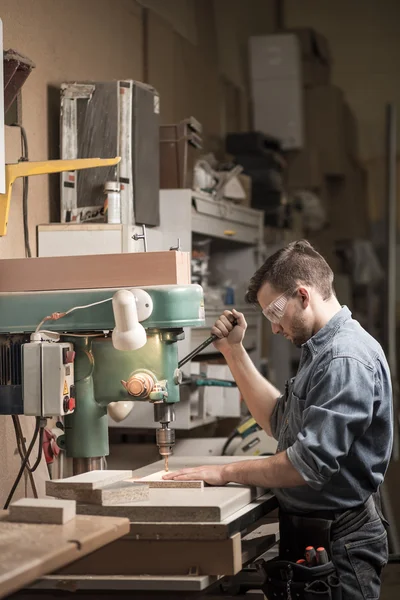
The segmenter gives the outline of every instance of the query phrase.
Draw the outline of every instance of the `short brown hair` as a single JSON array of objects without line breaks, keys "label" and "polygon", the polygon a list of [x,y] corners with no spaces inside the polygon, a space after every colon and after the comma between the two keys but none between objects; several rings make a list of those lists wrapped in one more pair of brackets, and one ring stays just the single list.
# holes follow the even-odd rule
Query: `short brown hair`
[{"label": "short brown hair", "polygon": [[246,295],[246,302],[253,304],[258,304],[257,295],[262,286],[267,282],[276,290],[282,293],[293,290],[294,291],[299,282],[312,286],[320,293],[324,300],[328,299],[334,294],[333,283],[333,272],[324,258],[313,247],[307,240],[302,240],[291,243],[280,249],[267,259],[251,278]]}]

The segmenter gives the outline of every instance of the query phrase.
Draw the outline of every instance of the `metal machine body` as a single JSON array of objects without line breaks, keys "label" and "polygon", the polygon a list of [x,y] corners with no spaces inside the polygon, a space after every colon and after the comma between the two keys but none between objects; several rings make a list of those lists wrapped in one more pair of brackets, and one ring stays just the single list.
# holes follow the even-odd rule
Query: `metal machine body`
[{"label": "metal machine body", "polygon": [[[75,471],[87,470],[92,465],[98,468],[100,458],[109,454],[107,411],[114,403],[134,401],[148,401],[154,405],[154,419],[162,424],[156,435],[161,456],[167,457],[171,454],[174,443],[174,431],[168,426],[174,419],[174,404],[179,401],[179,388],[182,378],[178,365],[177,342],[184,337],[183,327],[204,326],[203,290],[199,285],[168,285],[143,288],[151,298],[152,308],[151,315],[141,322],[146,331],[147,341],[140,349],[129,351],[115,350],[110,332],[116,327],[111,300],[118,289],[78,290],[0,294],[0,414],[33,414],[34,397],[41,396],[37,402],[41,416],[48,416],[50,410],[45,407],[49,388],[65,392],[62,402],[54,401],[54,410],[60,409],[54,416],[64,415],[65,432],[59,443],[64,445],[67,456],[74,459]],[[49,320],[45,330],[40,330],[30,342],[30,334],[36,330],[46,315],[66,312],[73,307],[82,308],[55,320]],[[56,345],[62,344],[62,351],[52,352],[52,378],[44,377],[47,363],[43,359],[43,349],[47,351]],[[140,290],[132,287],[131,292],[140,298]],[[35,344],[41,344],[42,351],[35,352]],[[65,375],[73,373],[73,384]],[[34,364],[41,370],[41,376],[35,371]],[[62,358],[55,361],[54,353]],[[59,385],[53,380],[60,376]]]}]

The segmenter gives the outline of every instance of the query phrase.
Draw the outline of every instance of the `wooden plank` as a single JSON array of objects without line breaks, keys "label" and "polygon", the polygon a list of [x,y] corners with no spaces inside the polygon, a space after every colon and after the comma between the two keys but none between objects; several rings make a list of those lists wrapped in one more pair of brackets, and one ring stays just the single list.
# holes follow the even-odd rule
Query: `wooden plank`
[{"label": "wooden plank", "polygon": [[241,541],[240,534],[236,534],[229,539],[212,541],[158,541],[122,539],[63,569],[60,574],[92,575],[186,575],[190,573],[198,575],[234,575],[242,569]]},{"label": "wooden plank", "polygon": [[11,522],[53,524],[62,525],[76,517],[76,502],[73,500],[67,500],[39,498],[23,498],[16,501],[10,505],[8,520]]},{"label": "wooden plank", "polygon": [[109,485],[128,479],[132,477],[132,471],[126,470],[95,470],[67,478],[56,480],[46,481],[46,494],[51,496],[55,490],[71,490],[75,489],[82,490],[94,490],[101,489]]},{"label": "wooden plank", "polygon": [[107,486],[103,488],[91,490],[85,489],[80,489],[76,486],[71,489],[59,487],[56,485],[52,486],[48,486],[49,490],[48,495],[60,498],[74,500],[77,502],[107,506],[111,506],[115,505],[143,500],[148,500],[149,496],[149,487],[146,483],[126,481],[121,481]]},{"label": "wooden plank", "polygon": [[79,503],[77,507],[78,514],[85,514],[111,516],[125,516],[132,522],[219,522],[246,506],[255,499],[256,493],[255,488],[231,485],[221,487],[206,486],[203,490],[195,489],[169,489],[167,494],[164,489],[149,489],[149,500],[110,506],[103,506]]},{"label": "wooden plank", "polygon": [[[2,520],[0,522],[0,598],[6,597],[19,589],[28,585],[43,575],[50,573],[115,540],[129,532],[129,521],[123,518],[87,517],[78,516],[64,525],[46,525],[19,523],[14,523]],[[7,511],[0,511],[0,520],[9,515]]]},{"label": "wooden plank", "polygon": [[185,481],[163,480],[162,477],[167,474],[168,471],[162,470],[157,472],[141,478],[137,479],[133,479],[133,481],[141,482],[145,482],[151,488],[161,488],[165,489],[172,488],[186,488],[203,489],[204,485],[204,482],[200,480]]},{"label": "wooden plank", "polygon": [[64,257],[49,257],[25,259],[4,259],[0,261],[0,292],[9,292],[107,288],[172,284],[190,284],[190,254],[183,252],[167,251],[163,252],[131,253],[103,255],[99,256],[95,255]]}]

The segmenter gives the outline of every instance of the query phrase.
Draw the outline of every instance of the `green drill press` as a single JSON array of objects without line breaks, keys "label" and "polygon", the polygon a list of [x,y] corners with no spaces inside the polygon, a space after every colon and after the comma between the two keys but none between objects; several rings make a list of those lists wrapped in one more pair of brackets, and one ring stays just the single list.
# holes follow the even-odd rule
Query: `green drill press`
[{"label": "green drill press", "polygon": [[64,417],[64,443],[67,457],[72,457],[74,474],[100,468],[102,457],[109,455],[107,409],[133,400],[151,402],[154,407],[154,419],[162,425],[155,434],[160,453],[164,458],[171,455],[175,439],[170,423],[174,421],[174,404],[179,401],[179,388],[182,378],[178,365],[177,342],[185,336],[182,328],[204,326],[204,305],[202,288],[197,285],[167,285],[142,288],[122,289],[75,290],[0,294],[0,414],[25,414],[46,417]]}]

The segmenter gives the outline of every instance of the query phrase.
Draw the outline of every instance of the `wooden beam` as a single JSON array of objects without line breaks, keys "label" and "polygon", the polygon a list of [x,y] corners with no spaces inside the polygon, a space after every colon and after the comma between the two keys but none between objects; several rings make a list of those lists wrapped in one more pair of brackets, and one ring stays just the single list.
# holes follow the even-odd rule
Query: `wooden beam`
[{"label": "wooden beam", "polygon": [[142,574],[153,575],[185,575],[192,573],[199,575],[233,575],[239,572],[242,566],[241,537],[239,533],[225,540],[206,541],[202,540],[178,541],[121,539],[62,570],[61,574],[90,575],[138,575]]},{"label": "wooden beam", "polygon": [[191,283],[190,270],[190,254],[184,252],[167,251],[163,252],[129,253],[110,255],[95,255],[64,257],[48,257],[24,259],[8,259],[0,260],[0,292],[19,292],[79,289],[89,289],[142,286],[178,284],[182,285]]}]

